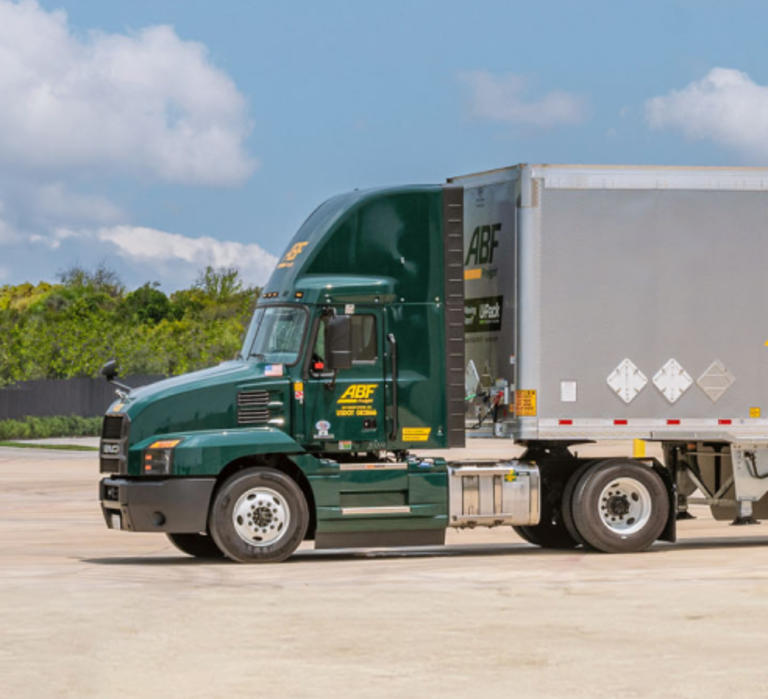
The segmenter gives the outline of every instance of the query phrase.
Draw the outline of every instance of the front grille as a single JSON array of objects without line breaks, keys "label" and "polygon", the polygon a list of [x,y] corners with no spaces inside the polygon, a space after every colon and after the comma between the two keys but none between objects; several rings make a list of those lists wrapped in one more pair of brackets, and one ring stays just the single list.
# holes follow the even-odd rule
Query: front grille
[{"label": "front grille", "polygon": [[115,439],[113,440],[121,439],[124,419],[123,416],[113,416],[109,415],[104,418],[101,437],[104,439]]},{"label": "front grille", "polygon": [[252,391],[245,391],[238,394],[237,399],[237,420],[239,425],[246,425],[265,424],[268,422],[270,415],[268,406],[269,402],[269,393],[265,390],[256,390]]},{"label": "front grille", "polygon": [[129,426],[128,417],[120,415],[106,415],[103,421],[100,448],[100,473],[127,473],[127,449]]},{"label": "front grille", "polygon": [[119,459],[111,458],[106,458],[102,457],[100,460],[100,473],[119,473],[121,469],[120,468],[121,461]]}]

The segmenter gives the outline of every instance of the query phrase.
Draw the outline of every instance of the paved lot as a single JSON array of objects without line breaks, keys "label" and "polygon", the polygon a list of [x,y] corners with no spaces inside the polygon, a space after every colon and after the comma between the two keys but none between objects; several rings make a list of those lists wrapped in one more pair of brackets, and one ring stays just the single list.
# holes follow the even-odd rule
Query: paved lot
[{"label": "paved lot", "polygon": [[706,517],[682,524],[679,545],[657,545],[650,553],[618,556],[546,552],[523,543],[508,529],[450,533],[448,547],[408,551],[334,553],[303,550],[285,564],[266,566],[201,563],[177,553],[162,536],[106,531],[96,504],[96,455],[26,449],[0,449],[0,696],[298,696],[386,697],[406,695],[567,697],[765,697],[768,677],[768,525],[736,529]]}]

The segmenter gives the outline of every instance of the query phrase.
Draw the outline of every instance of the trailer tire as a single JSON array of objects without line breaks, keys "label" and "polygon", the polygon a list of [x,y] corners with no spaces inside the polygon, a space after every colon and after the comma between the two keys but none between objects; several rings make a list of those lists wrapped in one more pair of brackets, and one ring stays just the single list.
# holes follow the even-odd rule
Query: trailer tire
[{"label": "trailer tire", "polygon": [[523,539],[532,544],[543,548],[558,549],[574,549],[578,544],[569,533],[562,522],[550,523],[552,522],[543,522],[533,526],[513,526],[513,530]]},{"label": "trailer tire", "polygon": [[309,524],[309,509],[302,490],[292,478],[283,472],[270,468],[249,468],[238,472],[225,481],[215,495],[209,518],[209,526],[213,539],[226,556],[233,560],[246,563],[277,562],[284,560],[293,553],[303,540]]},{"label": "trailer tire", "polygon": [[167,537],[176,548],[184,553],[197,558],[206,559],[223,559],[225,556],[216,544],[212,537],[207,534],[195,533],[167,533]]},{"label": "trailer tire", "polygon": [[593,464],[582,473],[575,484],[569,503],[573,524],[580,537],[589,545],[600,551],[611,553],[624,553],[644,550],[651,546],[663,531],[669,514],[669,497],[666,486],[659,475],[652,469],[640,463],[629,460],[607,460]]}]

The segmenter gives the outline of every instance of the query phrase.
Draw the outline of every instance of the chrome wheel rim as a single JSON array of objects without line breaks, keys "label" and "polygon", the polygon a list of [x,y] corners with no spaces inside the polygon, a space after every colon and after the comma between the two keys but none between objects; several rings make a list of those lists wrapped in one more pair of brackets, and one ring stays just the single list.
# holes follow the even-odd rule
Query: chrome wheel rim
[{"label": "chrome wheel rim", "polygon": [[601,492],[598,504],[601,521],[611,532],[624,536],[633,534],[641,530],[649,521],[652,511],[652,500],[648,489],[638,480],[628,477],[622,477],[611,481]]},{"label": "chrome wheel rim", "polygon": [[279,541],[287,532],[290,524],[290,510],[286,500],[281,494],[272,489],[264,487],[256,487],[245,491],[236,501],[232,515],[234,528],[240,538],[247,544],[257,547],[264,547],[272,545]]}]

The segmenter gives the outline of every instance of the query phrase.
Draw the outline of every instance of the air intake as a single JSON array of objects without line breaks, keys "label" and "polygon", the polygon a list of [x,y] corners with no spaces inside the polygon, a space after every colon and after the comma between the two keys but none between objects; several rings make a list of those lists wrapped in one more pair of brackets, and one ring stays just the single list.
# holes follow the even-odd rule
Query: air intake
[{"label": "air intake", "polygon": [[269,393],[265,390],[258,390],[254,391],[247,391],[239,393],[237,399],[237,417],[238,425],[253,425],[266,424],[269,419],[269,411],[268,407],[269,399]]}]

